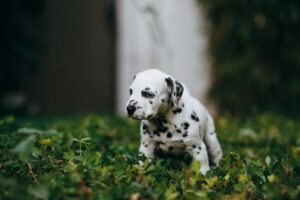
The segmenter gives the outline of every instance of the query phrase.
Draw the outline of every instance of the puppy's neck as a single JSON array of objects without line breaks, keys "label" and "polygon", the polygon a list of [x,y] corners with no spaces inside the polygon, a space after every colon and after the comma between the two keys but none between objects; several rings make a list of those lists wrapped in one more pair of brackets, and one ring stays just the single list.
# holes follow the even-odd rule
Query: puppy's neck
[{"label": "puppy's neck", "polygon": [[157,124],[163,123],[167,123],[167,121],[164,114],[160,113],[150,119],[148,120],[152,123]]}]

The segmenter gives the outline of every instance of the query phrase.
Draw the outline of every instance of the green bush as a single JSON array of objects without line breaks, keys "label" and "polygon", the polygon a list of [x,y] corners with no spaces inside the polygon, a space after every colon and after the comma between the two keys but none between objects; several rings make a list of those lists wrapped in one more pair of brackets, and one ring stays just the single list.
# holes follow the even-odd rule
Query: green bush
[{"label": "green bush", "polygon": [[291,114],[298,113],[300,106],[300,38],[300,1],[296,0],[285,1],[283,0],[269,0],[265,1],[257,0],[199,0],[209,23],[209,53],[213,62],[213,75],[215,79],[211,91],[211,98],[216,101],[219,106],[221,111],[229,111],[233,113],[244,114],[255,109],[259,111],[268,111],[282,112]]},{"label": "green bush", "polygon": [[199,162],[190,163],[168,158],[155,160],[150,164],[146,159],[143,167],[138,164],[139,130],[137,121],[111,117],[90,116],[61,118],[40,118],[14,119],[14,117],[7,117],[0,120],[0,200],[11,199],[109,199],[165,199],[169,200],[182,199],[300,199],[300,137],[300,122],[279,116],[259,115],[250,117],[245,120],[227,117],[221,117],[216,120],[217,130],[224,153],[220,168],[212,169],[204,176],[199,173]]}]

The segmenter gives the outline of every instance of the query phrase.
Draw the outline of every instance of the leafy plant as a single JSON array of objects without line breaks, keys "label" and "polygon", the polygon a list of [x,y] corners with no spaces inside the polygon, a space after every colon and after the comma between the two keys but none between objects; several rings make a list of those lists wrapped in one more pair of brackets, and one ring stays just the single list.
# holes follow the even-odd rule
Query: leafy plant
[{"label": "leafy plant", "polygon": [[[300,120],[265,114],[265,115],[250,116],[244,120],[227,116],[222,116],[216,119],[218,133],[224,152],[224,156],[219,167],[211,170],[204,176],[199,171],[201,163],[196,161],[191,162],[186,158],[158,158],[150,162],[144,158],[138,157],[139,137],[139,126],[138,122],[111,116],[77,116],[65,118],[26,118],[16,119],[10,116],[0,120],[0,199],[134,199],[257,199],[300,199],[300,140],[298,136],[300,132]],[[141,159],[145,162],[142,166],[138,163]]]},{"label": "leafy plant", "polygon": [[229,0],[199,0],[205,14],[208,22],[209,52],[212,62],[214,83],[211,89],[211,97],[217,104],[221,111],[247,115],[249,111],[253,111],[253,109],[264,112],[269,110],[291,114],[299,114],[300,105],[297,99],[300,99],[300,92],[299,88],[300,82],[300,58],[299,60],[300,44],[299,36],[300,28],[300,2],[296,0],[287,1],[279,0],[266,1],[254,0],[249,1]]}]

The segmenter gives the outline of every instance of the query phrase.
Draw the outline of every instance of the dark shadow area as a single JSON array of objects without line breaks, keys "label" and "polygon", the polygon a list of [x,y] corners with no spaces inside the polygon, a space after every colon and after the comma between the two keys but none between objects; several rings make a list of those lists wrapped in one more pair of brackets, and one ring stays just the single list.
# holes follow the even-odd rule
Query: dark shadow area
[{"label": "dark shadow area", "polygon": [[108,113],[113,111],[115,99],[114,93],[115,83],[115,20],[114,1],[94,1],[48,0],[32,0],[24,2],[20,0],[3,1],[1,8],[1,23],[3,27],[0,36],[1,47],[0,52],[1,56],[0,63],[0,113],[5,114],[11,113],[16,114],[62,114],[88,112]]}]

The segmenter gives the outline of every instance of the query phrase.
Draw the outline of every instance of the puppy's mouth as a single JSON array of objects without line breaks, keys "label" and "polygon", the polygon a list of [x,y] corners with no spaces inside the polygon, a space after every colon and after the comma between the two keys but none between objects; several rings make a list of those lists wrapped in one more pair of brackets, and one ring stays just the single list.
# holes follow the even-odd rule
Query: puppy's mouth
[{"label": "puppy's mouth", "polygon": [[148,120],[154,117],[152,116],[154,115],[151,115],[147,116],[127,116],[130,118],[137,120]]},{"label": "puppy's mouth", "polygon": [[137,120],[149,120],[155,117],[155,116],[154,112],[153,114],[149,114],[147,115],[143,113],[143,115],[131,115],[127,117]]},{"label": "puppy's mouth", "polygon": [[137,116],[127,116],[130,118],[137,120],[142,120],[142,118]]},{"label": "puppy's mouth", "polygon": [[133,113],[132,115],[128,115],[127,113],[127,117],[137,120],[149,120],[153,118],[157,115],[158,111],[158,109],[153,110],[155,111],[150,112],[148,111],[149,112],[145,111],[140,111],[136,113]]}]

